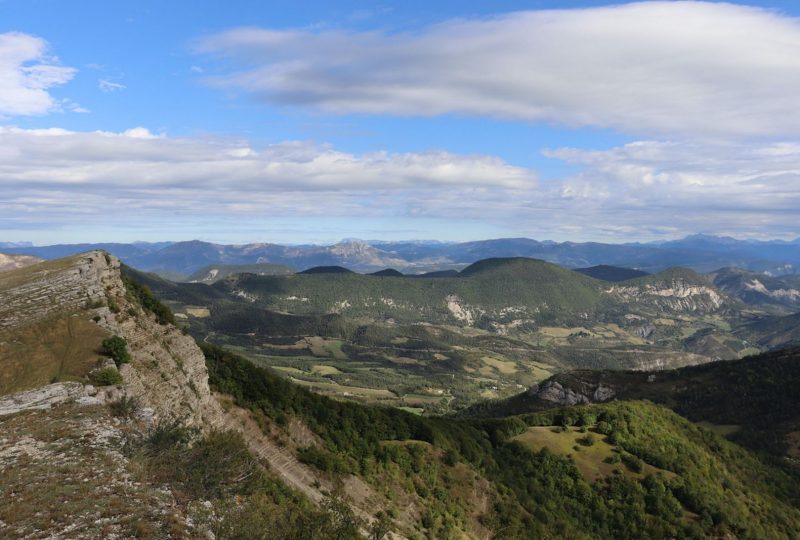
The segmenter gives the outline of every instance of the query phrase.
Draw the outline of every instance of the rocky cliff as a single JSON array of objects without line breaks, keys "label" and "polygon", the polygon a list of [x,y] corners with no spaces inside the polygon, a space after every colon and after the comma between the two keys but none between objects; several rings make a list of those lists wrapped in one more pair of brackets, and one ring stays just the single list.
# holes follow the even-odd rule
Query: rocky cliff
[{"label": "rocky cliff", "polygon": [[[321,501],[325,490],[333,489],[330,482],[296,459],[293,445],[279,444],[255,422],[248,412],[232,405],[224,396],[213,394],[209,386],[204,354],[192,338],[171,324],[160,324],[156,316],[143,308],[126,288],[118,259],[99,250],[6,273],[0,274],[0,361],[9,356],[6,350],[23,338],[31,327],[40,326],[47,328],[58,322],[79,320],[103,331],[91,337],[97,342],[83,351],[90,365],[114,364],[100,356],[99,347],[101,338],[114,335],[126,339],[130,360],[119,368],[123,381],[121,385],[99,387],[75,382],[41,383],[36,387],[0,398],[0,418],[37,411],[47,411],[76,406],[94,406],[112,402],[126,396],[137,399],[141,407],[139,417],[147,426],[174,419],[206,433],[216,430],[231,430],[241,432],[252,453],[262,459],[284,482],[303,493],[312,501]],[[58,353],[38,361],[56,363],[63,361]],[[303,431],[303,426],[295,426],[294,432]],[[22,343],[23,348],[29,348],[31,343]]]},{"label": "rocky cliff", "polygon": [[725,305],[725,298],[713,286],[694,283],[680,278],[653,282],[613,286],[606,290],[607,294],[623,302],[635,302],[640,306],[649,306],[663,312],[677,312],[708,313],[720,310]]}]

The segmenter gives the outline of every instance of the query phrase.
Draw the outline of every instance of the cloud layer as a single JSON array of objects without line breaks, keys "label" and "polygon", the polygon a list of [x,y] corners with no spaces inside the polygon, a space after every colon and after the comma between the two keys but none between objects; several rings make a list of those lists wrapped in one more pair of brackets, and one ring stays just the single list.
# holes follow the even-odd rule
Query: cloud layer
[{"label": "cloud layer", "polygon": [[48,45],[43,39],[26,34],[11,32],[9,33],[0,33],[0,117],[40,115],[45,114],[59,107],[58,101],[53,98],[48,91],[52,87],[63,84],[72,79],[77,70],[59,65],[57,60],[47,56]]},{"label": "cloud layer", "polygon": [[624,235],[674,236],[697,231],[728,234],[741,237],[796,237],[800,232],[796,217],[800,202],[800,143],[777,143],[757,145],[740,143],[709,144],[642,141],[603,151],[591,151],[568,148],[546,151],[545,155],[582,166],[582,172],[551,185],[550,191],[553,208],[571,209],[570,226],[579,226],[584,234],[591,230],[591,222],[582,216],[590,216],[601,228],[605,226]]},{"label": "cloud layer", "polygon": [[510,165],[495,157],[460,155],[443,152],[393,154],[385,152],[355,155],[335,150],[329,146],[300,142],[287,142],[254,149],[247,142],[193,138],[172,138],[156,135],[141,127],[121,133],[68,131],[61,129],[31,130],[7,127],[0,129],[0,228],[14,229],[41,224],[66,225],[84,219],[101,221],[126,219],[145,224],[153,217],[183,216],[190,221],[210,216],[315,216],[348,217],[413,216],[418,205],[424,206],[423,213],[429,213],[434,200],[442,196],[472,202],[513,199],[513,194],[535,190],[536,178],[532,171]]},{"label": "cloud layer", "polygon": [[[489,156],[457,155],[445,152],[394,154],[382,152],[355,155],[312,143],[286,142],[255,149],[245,141],[193,138],[169,138],[138,127],[122,133],[31,130],[0,127],[0,230],[124,225],[150,231],[153,226],[204,224],[217,220],[257,220],[264,217],[321,218],[332,224],[344,218],[354,225],[349,235],[358,235],[358,220],[393,219],[401,228],[418,220],[469,221],[515,234],[541,237],[627,241],[704,231],[750,237],[797,236],[797,210],[800,206],[800,145],[787,143],[758,145],[639,142],[599,152],[565,148],[546,151],[548,157],[579,165],[582,171],[568,178],[537,181],[534,172]],[[439,238],[458,238],[457,231],[437,230]]]},{"label": "cloud layer", "polygon": [[326,112],[409,115],[467,114],[578,126],[598,126],[635,134],[705,137],[788,136],[800,133],[800,21],[767,10],[721,3],[689,2],[646,2],[599,8],[521,12],[480,20],[454,20],[413,33],[354,32],[322,30],[297,31],[239,28],[199,41],[197,51],[231,59],[238,68],[208,80],[217,85],[240,88],[272,103],[315,107]]}]

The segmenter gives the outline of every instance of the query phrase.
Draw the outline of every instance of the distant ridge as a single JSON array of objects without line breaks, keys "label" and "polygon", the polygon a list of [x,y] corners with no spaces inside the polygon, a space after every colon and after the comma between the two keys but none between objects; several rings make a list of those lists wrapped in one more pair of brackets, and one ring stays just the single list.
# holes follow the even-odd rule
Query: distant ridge
[{"label": "distant ridge", "polygon": [[408,277],[423,278],[441,278],[456,277],[459,275],[459,271],[452,269],[447,270],[433,271],[421,274],[413,274]]},{"label": "distant ridge", "polygon": [[598,265],[590,267],[573,269],[575,271],[590,277],[601,280],[611,282],[618,282],[645,276],[650,274],[647,272],[629,268],[607,265]]},{"label": "distant ridge", "polygon": [[399,271],[395,269],[391,268],[386,269],[371,273],[369,275],[381,277],[405,277],[405,275]]},{"label": "distant ridge", "polygon": [[542,260],[524,257],[510,257],[506,258],[498,257],[480,260],[464,268],[459,274],[461,277],[471,276],[482,273],[496,270],[513,269],[552,267],[556,268],[557,266]]},{"label": "distant ridge", "polygon": [[594,242],[558,242],[516,238],[497,239],[458,243],[380,242],[346,241],[331,245],[284,245],[265,243],[238,245],[215,244],[199,241],[117,244],[87,244],[2,247],[3,253],[32,255],[49,259],[100,249],[110,252],[128,265],[146,271],[188,276],[208,265],[241,265],[267,262],[297,268],[338,265],[360,272],[375,272],[392,267],[407,275],[462,267],[486,258],[522,257],[540,259],[568,268],[589,268],[599,265],[633,268],[648,272],[655,272],[674,266],[685,266],[699,272],[712,272],[720,268],[734,266],[775,277],[783,275],[797,274],[800,267],[800,242],[771,241],[761,242],[706,236],[692,236],[679,240],[648,244],[637,243],[609,244]]},{"label": "distant ridge", "polygon": [[317,266],[302,271],[297,274],[339,274],[354,273],[354,272],[346,268],[339,266]]}]

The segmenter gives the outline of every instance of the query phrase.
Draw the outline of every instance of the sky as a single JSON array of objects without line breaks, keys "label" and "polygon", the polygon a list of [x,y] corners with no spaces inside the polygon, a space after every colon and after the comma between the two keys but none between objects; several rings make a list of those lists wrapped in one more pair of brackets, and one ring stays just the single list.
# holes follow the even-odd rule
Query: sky
[{"label": "sky", "polygon": [[355,2],[229,0],[222,2],[192,0],[119,2],[44,0],[0,0],[0,242],[57,243],[202,239],[217,242],[331,243],[343,238],[470,240],[502,237],[615,242],[667,239],[698,233],[760,239],[800,237],[800,2],[739,2],[451,1]]}]

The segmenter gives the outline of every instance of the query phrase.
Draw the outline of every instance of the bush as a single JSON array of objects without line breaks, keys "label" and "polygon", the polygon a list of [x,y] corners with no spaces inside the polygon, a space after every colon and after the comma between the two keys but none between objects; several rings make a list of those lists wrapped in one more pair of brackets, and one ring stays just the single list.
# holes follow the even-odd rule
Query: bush
[{"label": "bush", "polygon": [[642,472],[643,468],[643,464],[642,460],[637,457],[630,454],[623,454],[621,457],[622,462],[626,465],[626,467],[632,471],[637,473]]},{"label": "bush", "polygon": [[110,404],[110,409],[113,416],[123,418],[127,418],[129,419],[133,417],[140,411],[141,407],[139,400],[135,397],[123,396],[119,400],[115,401]]},{"label": "bush", "polygon": [[584,446],[593,446],[595,443],[595,436],[590,433],[583,437],[577,439],[578,443]]},{"label": "bush", "polygon": [[91,381],[98,386],[110,386],[122,384],[123,380],[121,375],[117,369],[109,367],[98,370],[91,374],[90,377]]},{"label": "bush", "polygon": [[170,309],[156,298],[149,287],[145,285],[140,285],[124,273],[122,277],[126,291],[126,295],[130,300],[138,303],[142,308],[151,313],[154,314],[159,323],[163,325],[168,324],[175,324],[174,316]]},{"label": "bush", "polygon": [[112,358],[117,366],[118,368],[123,364],[130,362],[131,358],[127,348],[127,343],[125,339],[119,336],[113,336],[103,340],[101,347],[102,353]]}]

